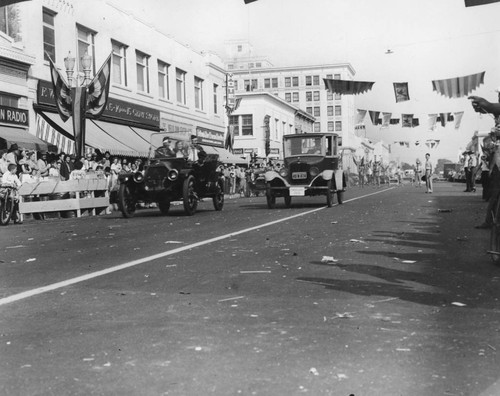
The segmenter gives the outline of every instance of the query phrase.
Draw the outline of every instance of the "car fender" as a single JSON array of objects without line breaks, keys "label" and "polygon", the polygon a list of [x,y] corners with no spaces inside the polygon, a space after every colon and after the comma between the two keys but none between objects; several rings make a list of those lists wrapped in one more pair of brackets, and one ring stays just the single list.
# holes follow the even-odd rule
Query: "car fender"
[{"label": "car fender", "polygon": [[277,179],[281,181],[286,187],[289,187],[290,186],[286,179],[283,178],[278,172],[274,171],[266,171],[264,175],[266,183],[269,183]]}]

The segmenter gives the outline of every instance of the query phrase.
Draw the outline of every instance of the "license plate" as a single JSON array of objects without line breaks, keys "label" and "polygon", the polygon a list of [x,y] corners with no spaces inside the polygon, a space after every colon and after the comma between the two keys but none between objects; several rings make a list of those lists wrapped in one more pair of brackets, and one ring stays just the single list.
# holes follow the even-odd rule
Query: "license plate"
[{"label": "license plate", "polygon": [[304,196],[305,194],[305,188],[303,187],[290,187],[289,190],[289,195],[292,196]]},{"label": "license plate", "polygon": [[307,179],[307,173],[305,172],[296,172],[292,173],[292,179],[296,180],[300,180]]}]

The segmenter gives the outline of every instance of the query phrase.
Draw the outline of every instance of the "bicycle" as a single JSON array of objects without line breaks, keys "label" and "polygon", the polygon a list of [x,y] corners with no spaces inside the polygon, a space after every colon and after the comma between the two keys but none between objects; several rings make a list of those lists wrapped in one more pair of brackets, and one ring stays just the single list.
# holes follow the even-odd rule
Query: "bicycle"
[{"label": "bicycle", "polygon": [[[15,187],[9,186],[0,186],[0,225],[4,226],[9,224],[10,220],[14,217],[16,217],[15,222],[19,222],[19,214],[14,212],[18,211],[17,210],[17,205],[15,195]],[[16,214],[18,216],[13,216]]]}]

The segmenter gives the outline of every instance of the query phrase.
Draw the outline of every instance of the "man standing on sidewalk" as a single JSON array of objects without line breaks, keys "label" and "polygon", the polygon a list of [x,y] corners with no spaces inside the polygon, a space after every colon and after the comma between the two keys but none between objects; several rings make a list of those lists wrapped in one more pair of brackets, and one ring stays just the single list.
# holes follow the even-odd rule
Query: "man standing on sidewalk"
[{"label": "man standing on sidewalk", "polygon": [[426,161],[424,166],[426,181],[425,179],[426,185],[426,189],[427,187],[426,193],[432,193],[433,191],[432,180],[432,176],[433,168],[432,163],[430,160],[430,153],[426,153],[425,155]]}]

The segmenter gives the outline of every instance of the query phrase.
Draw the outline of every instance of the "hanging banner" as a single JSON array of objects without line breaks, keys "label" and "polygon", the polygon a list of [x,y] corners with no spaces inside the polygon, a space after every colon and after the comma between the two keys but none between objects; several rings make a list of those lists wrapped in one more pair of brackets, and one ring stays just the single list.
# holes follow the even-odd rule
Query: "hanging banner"
[{"label": "hanging banner", "polygon": [[438,115],[436,114],[428,114],[428,129],[431,131],[435,131],[437,127],[437,121]]},{"label": "hanging banner", "polygon": [[392,113],[383,112],[382,115],[382,124],[381,128],[389,128],[390,123],[391,119]]},{"label": "hanging banner", "polygon": [[360,94],[372,89],[372,87],[375,82],[355,81],[350,80],[328,79],[325,78],[324,81],[326,89],[333,93],[342,94]]},{"label": "hanging banner", "polygon": [[451,98],[457,98],[467,96],[471,92],[477,88],[484,83],[484,78],[485,72],[475,74],[461,77],[457,77],[448,79],[440,80],[433,80],[432,82],[433,90],[444,96]]},{"label": "hanging banner", "polygon": [[412,127],[418,127],[419,125],[419,119],[414,117],[412,120]]},{"label": "hanging banner", "polygon": [[366,115],[367,110],[365,110],[357,109],[356,112],[357,110],[355,125],[358,125],[363,124],[364,120],[364,119]]},{"label": "hanging banner", "polygon": [[373,125],[377,125],[378,123],[379,116],[380,112],[378,111],[369,111],[369,115]]},{"label": "hanging banner", "polygon": [[499,2],[500,0],[465,0],[465,7],[469,7],[483,5]]},{"label": "hanging banner", "polygon": [[395,97],[397,103],[410,100],[409,96],[408,83],[404,82],[402,83],[393,83],[394,87]]},{"label": "hanging banner", "polygon": [[413,127],[413,114],[402,114],[402,127],[409,127],[409,128]]},{"label": "hanging banner", "polygon": [[391,118],[390,123],[392,125],[398,125],[400,123],[400,119],[398,118]]},{"label": "hanging banner", "polygon": [[451,113],[439,113],[439,120],[441,124],[442,127],[445,127],[448,119],[448,115]]},{"label": "hanging banner", "polygon": [[462,111],[460,112],[456,112],[454,113],[455,123],[455,128],[457,131],[460,127],[461,122],[464,112]]}]

